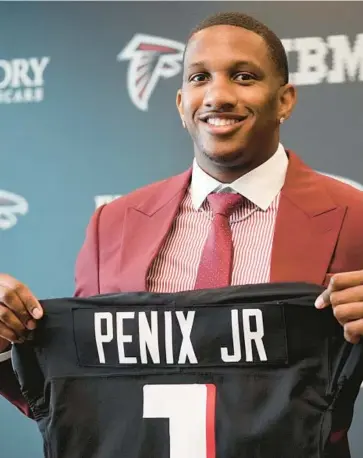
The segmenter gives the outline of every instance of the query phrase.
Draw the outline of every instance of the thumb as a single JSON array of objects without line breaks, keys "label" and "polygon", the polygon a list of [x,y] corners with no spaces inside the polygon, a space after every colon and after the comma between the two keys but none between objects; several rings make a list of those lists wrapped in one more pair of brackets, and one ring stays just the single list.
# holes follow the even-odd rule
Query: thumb
[{"label": "thumb", "polygon": [[319,309],[323,309],[329,306],[330,304],[330,295],[332,291],[331,286],[330,284],[327,289],[320,295],[318,297],[315,302],[315,307]]}]

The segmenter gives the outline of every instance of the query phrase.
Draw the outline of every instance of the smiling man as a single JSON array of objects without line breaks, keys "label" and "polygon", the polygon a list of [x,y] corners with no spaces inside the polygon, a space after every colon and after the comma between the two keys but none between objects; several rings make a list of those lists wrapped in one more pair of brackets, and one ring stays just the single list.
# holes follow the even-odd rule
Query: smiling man
[{"label": "smiling man", "polygon": [[[285,282],[306,282],[327,286],[326,291],[315,301],[318,308],[331,307],[344,332],[347,341],[357,344],[363,334],[363,193],[350,186],[317,173],[303,163],[295,153],[284,148],[280,140],[280,124],[289,118],[296,102],[296,90],[288,81],[288,66],[285,51],[278,37],[264,25],[252,18],[239,13],[223,13],[208,18],[193,31],[186,45],[182,88],[177,92],[177,106],[184,126],[190,134],[194,145],[195,159],[191,168],[182,174],[145,187],[98,208],[89,224],[85,241],[78,258],[76,269],[76,296],[84,297],[101,294],[139,291],[172,292],[250,284]],[[25,285],[7,275],[0,275],[0,321],[1,350],[7,351],[9,342],[23,342],[28,329],[34,329],[43,312],[38,301]],[[1,393],[29,415],[29,409],[21,394],[9,360],[9,354],[3,353],[0,374]],[[339,457],[348,456],[346,425],[334,436],[340,447]]]},{"label": "smiling man", "polygon": [[[183,79],[183,85],[177,96],[177,103],[180,114],[194,142],[194,150],[197,163],[204,171],[220,181],[229,183],[255,169],[273,156],[279,146],[279,124],[289,117],[296,101],[296,92],[294,87],[288,83],[288,66],[285,51],[279,39],[266,28],[251,20],[238,21],[239,16],[224,15],[205,20],[192,34],[185,51]],[[237,26],[243,23],[252,30]],[[236,26],[226,25],[222,22],[236,24]]]}]

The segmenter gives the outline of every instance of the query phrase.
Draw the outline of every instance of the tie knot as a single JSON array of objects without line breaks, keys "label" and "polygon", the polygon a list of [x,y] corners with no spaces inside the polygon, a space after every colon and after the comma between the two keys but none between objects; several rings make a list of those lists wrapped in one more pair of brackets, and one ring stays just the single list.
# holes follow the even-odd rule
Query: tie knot
[{"label": "tie knot", "polygon": [[243,197],[239,194],[229,193],[211,193],[207,198],[214,215],[219,214],[226,216],[224,217],[229,217],[236,208],[242,204]]}]

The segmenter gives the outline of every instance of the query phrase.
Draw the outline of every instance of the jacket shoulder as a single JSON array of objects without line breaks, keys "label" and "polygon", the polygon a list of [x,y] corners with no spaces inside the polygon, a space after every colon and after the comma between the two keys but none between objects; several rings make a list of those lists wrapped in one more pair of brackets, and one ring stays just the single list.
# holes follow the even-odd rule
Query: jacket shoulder
[{"label": "jacket shoulder", "polygon": [[327,175],[319,174],[319,179],[325,188],[333,199],[335,203],[339,205],[343,205],[349,207],[355,207],[363,209],[363,186],[350,180],[344,181],[334,177]]},{"label": "jacket shoulder", "polygon": [[118,219],[122,217],[128,207],[137,207],[147,200],[151,200],[154,196],[156,197],[175,182],[179,180],[189,172],[187,171],[180,174],[165,178],[141,187],[134,190],[129,193],[119,197],[103,206],[102,211],[102,217],[103,221],[112,219],[116,217]]}]

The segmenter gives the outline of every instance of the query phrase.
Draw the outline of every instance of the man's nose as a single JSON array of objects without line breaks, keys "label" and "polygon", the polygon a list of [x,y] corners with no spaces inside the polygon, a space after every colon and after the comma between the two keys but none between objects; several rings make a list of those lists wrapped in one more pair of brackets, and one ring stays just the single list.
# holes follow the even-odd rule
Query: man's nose
[{"label": "man's nose", "polygon": [[235,89],[233,86],[233,82],[227,81],[224,79],[219,79],[209,83],[207,89],[205,93],[203,102],[205,106],[210,109],[219,110],[227,110],[235,107],[237,103],[237,98]]}]

